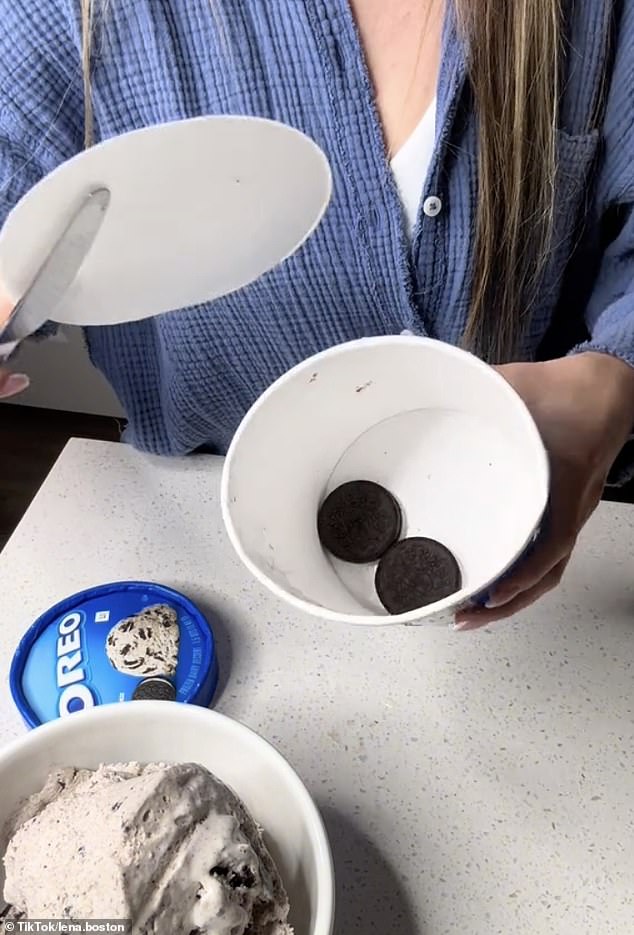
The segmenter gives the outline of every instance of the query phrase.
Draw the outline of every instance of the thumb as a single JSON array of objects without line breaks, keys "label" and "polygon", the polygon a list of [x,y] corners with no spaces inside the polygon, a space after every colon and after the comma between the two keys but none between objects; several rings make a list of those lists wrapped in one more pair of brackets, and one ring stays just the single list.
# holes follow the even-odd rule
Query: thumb
[{"label": "thumb", "polygon": [[[12,373],[4,369],[0,368],[0,400],[7,399],[15,396],[22,392],[28,387],[30,382],[28,377],[24,374]],[[9,320],[13,306],[7,295],[0,285],[0,333],[5,323]]]},{"label": "thumb", "polygon": [[0,400],[10,398],[17,395],[27,389],[30,382],[28,376],[24,374],[14,374],[0,369]]},{"label": "thumb", "polygon": [[8,320],[13,310],[13,304],[0,283],[0,330]]}]

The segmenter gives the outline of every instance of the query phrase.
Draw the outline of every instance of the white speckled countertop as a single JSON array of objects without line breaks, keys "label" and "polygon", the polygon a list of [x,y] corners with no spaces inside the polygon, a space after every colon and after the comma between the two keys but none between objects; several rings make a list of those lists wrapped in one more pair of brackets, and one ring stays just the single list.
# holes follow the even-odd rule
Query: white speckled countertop
[{"label": "white speckled countertop", "polygon": [[8,668],[16,643],[33,619],[54,602],[80,589],[120,578],[152,579],[177,588],[220,616],[218,636],[222,673],[216,708],[249,724],[277,746],[303,777],[323,812],[333,847],[338,883],[338,935],[632,935],[634,923],[634,508],[604,503],[583,536],[562,587],[533,610],[491,632],[464,634],[432,628],[344,628],[294,616],[247,576],[232,551],[222,528],[218,492],[222,460],[204,457],[173,461],[145,457],[123,446],[75,440],[69,444],[0,559],[1,631],[0,743],[24,730],[8,693]]}]

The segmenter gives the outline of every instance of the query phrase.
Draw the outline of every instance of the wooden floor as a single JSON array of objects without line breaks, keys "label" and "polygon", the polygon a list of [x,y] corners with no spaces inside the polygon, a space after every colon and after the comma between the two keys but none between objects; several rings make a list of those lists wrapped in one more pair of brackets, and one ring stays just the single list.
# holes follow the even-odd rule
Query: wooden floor
[{"label": "wooden floor", "polygon": [[3,403],[0,407],[0,550],[20,520],[69,438],[74,437],[119,441],[121,432],[121,424],[117,420],[20,406]]},{"label": "wooden floor", "polygon": [[[119,441],[123,424],[116,420],[5,404],[0,404],[0,549],[2,548],[20,520],[69,438],[74,437]],[[607,490],[605,499],[634,503],[634,481],[624,488]]]}]

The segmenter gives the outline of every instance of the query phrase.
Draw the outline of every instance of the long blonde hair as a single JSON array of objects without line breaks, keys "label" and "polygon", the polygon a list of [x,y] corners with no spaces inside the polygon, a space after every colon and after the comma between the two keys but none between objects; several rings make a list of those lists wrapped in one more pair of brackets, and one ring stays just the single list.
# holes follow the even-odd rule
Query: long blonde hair
[{"label": "long blonde hair", "polygon": [[[471,304],[464,336],[464,346],[494,363],[510,360],[518,353],[551,246],[553,227],[562,24],[561,0],[447,0],[454,3],[468,54],[468,70],[478,126],[478,189],[476,231],[473,255]],[[85,105],[85,145],[93,144],[91,72],[94,0],[81,0]]]},{"label": "long blonde hair", "polygon": [[550,252],[553,234],[562,21],[560,0],[455,0],[459,23],[467,45],[469,74],[478,125],[478,194],[471,305],[464,337],[465,346],[492,362],[509,361],[517,353],[535,301],[541,277]]}]

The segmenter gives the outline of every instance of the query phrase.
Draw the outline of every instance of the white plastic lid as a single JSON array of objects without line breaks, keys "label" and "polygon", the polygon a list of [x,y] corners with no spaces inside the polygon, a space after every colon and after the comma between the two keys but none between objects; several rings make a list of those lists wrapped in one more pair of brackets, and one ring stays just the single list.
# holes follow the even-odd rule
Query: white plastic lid
[{"label": "white plastic lid", "polygon": [[272,121],[251,117],[211,116],[150,127],[108,140],[68,161],[38,183],[14,208],[0,233],[0,281],[14,302],[26,291],[40,265],[85,195],[95,187],[108,186],[112,198],[104,224],[76,279],[51,317],[64,324],[109,325],[140,319],[210,301],[244,287],[294,253],[317,226],[329,203],[332,183],[328,161],[317,145],[299,131]]}]

